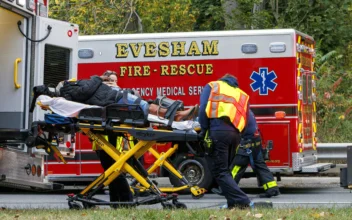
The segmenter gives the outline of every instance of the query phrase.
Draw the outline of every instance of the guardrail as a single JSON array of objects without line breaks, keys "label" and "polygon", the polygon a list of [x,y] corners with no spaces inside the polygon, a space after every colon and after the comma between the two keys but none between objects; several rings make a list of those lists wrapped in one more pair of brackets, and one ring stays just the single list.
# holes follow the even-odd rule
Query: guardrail
[{"label": "guardrail", "polygon": [[317,145],[318,159],[320,160],[324,159],[325,160],[346,160],[347,158],[347,146],[352,146],[352,143],[318,143]]}]

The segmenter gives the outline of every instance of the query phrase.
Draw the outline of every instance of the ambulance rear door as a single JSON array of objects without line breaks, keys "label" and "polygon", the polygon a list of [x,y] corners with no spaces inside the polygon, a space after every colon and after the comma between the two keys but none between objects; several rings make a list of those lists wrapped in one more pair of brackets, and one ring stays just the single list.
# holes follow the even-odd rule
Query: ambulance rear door
[{"label": "ambulance rear door", "polygon": [[[79,30],[77,25],[65,22],[44,17],[37,17],[36,24],[37,35],[36,36],[37,42],[35,42],[36,46],[35,68],[34,69],[35,76],[33,80],[33,86],[40,85],[46,85],[50,87],[56,87],[59,82],[65,80],[72,78],[76,78],[77,74],[77,60],[78,34]],[[55,142],[52,144],[56,145],[67,161],[72,161],[71,163],[75,164],[74,167],[70,167],[69,172],[76,174],[79,172],[80,167],[75,161],[75,134],[58,134],[58,143]],[[45,112],[39,108],[36,107],[33,113],[33,121],[44,120],[44,114],[50,112]],[[41,150],[33,149],[35,153],[45,153]],[[60,162],[55,160],[55,164]],[[65,174],[69,171],[65,169]]]},{"label": "ambulance rear door", "polygon": [[[77,59],[78,37],[78,26],[74,24],[43,17],[37,17],[36,25],[37,33],[37,39],[42,41],[36,43],[36,64],[34,70],[36,76],[34,78],[34,86],[44,84],[54,88],[61,81],[77,77]],[[33,120],[43,119],[42,111],[38,111],[38,108],[35,112]]]},{"label": "ambulance rear door", "polygon": [[29,36],[31,28],[30,21],[31,16],[14,12],[0,6],[0,78],[1,76],[0,85],[0,128],[7,129],[22,129],[26,128],[26,111],[28,111],[28,100],[25,98],[28,96],[29,76],[29,55],[30,47],[24,36],[19,32],[17,23],[21,22],[24,33],[28,34]]}]

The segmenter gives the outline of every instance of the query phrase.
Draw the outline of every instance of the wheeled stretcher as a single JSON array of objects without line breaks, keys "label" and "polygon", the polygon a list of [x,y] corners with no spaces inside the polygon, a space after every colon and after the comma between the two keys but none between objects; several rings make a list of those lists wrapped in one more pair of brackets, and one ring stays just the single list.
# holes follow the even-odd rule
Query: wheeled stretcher
[{"label": "wheeled stretcher", "polygon": [[[196,132],[183,130],[174,130],[167,126],[156,128],[151,128],[141,108],[137,105],[128,105],[114,104],[106,107],[86,108],[80,111],[77,118],[74,122],[66,124],[50,124],[43,122],[34,122],[29,136],[27,139],[27,145],[47,149],[51,142],[51,137],[55,137],[55,133],[62,132],[70,134],[80,132],[88,136],[90,140],[94,142],[98,150],[103,150],[116,161],[113,165],[98,177],[82,191],[76,195],[70,194],[68,198],[69,207],[73,209],[88,208],[98,205],[115,205],[134,206],[161,203],[164,208],[186,208],[185,204],[178,202],[176,193],[168,194],[169,193],[189,189],[192,194],[193,198],[200,198],[205,194],[205,189],[190,184],[174,166],[167,160],[177,149],[180,142],[198,142],[198,136]],[[129,173],[134,179],[131,188],[137,196],[139,192],[149,192],[150,196],[131,202],[112,202],[104,201],[94,198],[95,194],[102,189],[107,186],[122,173]],[[163,166],[172,174],[179,178],[184,185],[180,187],[172,188],[158,188],[156,184],[147,176],[159,166]],[[129,136],[138,141],[135,145],[126,151],[120,151],[103,137],[116,132],[120,136],[125,137]],[[147,151],[151,152],[157,159],[147,172],[138,160]],[[160,154],[151,147],[159,142],[173,142],[173,146],[166,152]],[[40,135],[44,133],[50,134],[44,138]],[[57,155],[63,160],[62,155]],[[189,144],[186,145],[191,148]]]}]

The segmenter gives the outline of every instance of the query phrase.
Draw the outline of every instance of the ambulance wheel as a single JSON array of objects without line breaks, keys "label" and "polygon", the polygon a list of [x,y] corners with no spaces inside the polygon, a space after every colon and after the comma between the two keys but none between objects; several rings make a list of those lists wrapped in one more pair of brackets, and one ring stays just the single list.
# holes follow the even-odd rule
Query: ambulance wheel
[{"label": "ambulance wheel", "polygon": [[69,209],[78,210],[84,209],[83,208],[83,206],[78,203],[69,201],[68,203],[69,207]]},{"label": "ambulance wheel", "polygon": [[[208,167],[206,159],[202,157],[187,158],[187,156],[181,154],[176,157],[173,162],[174,167],[182,173],[185,177],[191,184],[192,185],[196,185],[201,188],[204,188],[208,190],[212,187],[213,183],[213,178]],[[171,184],[175,187],[179,187],[183,185],[183,184],[180,179],[179,179],[172,174],[171,173],[169,177]],[[181,192],[185,192],[183,193],[189,192],[189,188],[186,190]]]}]

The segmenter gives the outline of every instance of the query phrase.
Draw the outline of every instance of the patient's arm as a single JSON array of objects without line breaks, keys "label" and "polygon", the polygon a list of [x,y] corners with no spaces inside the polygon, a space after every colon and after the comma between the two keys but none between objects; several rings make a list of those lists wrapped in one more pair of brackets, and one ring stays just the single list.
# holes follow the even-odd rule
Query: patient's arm
[{"label": "patient's arm", "polygon": [[94,94],[97,89],[101,84],[102,82],[102,78],[97,76],[92,76],[90,80],[86,80],[88,81],[82,86],[79,86],[77,89],[77,93],[80,95],[88,97],[90,97]]}]

